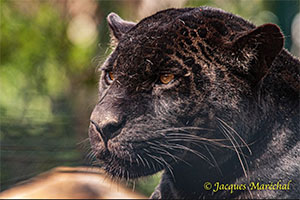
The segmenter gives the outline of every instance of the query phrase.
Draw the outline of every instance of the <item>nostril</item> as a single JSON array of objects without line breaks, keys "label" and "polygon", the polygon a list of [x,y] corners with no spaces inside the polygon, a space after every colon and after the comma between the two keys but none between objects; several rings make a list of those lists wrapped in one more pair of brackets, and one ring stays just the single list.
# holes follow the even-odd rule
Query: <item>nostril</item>
[{"label": "nostril", "polygon": [[97,131],[100,135],[100,136],[103,141],[105,145],[106,146],[108,138],[107,140],[107,138],[103,132],[101,128],[97,123],[92,120],[89,121],[95,126],[95,127]]},{"label": "nostril", "polygon": [[108,123],[102,126],[98,125],[95,121],[91,120],[89,121],[95,126],[96,130],[100,135],[100,136],[103,141],[105,146],[107,145],[107,141],[110,139],[114,138],[116,136],[120,133],[122,126],[123,128],[124,123],[123,121],[120,123]]},{"label": "nostril", "polygon": [[123,123],[111,123],[107,124],[107,125],[102,128],[104,129],[102,129],[104,134],[105,134],[108,139],[112,139],[113,138],[119,134],[123,125]]}]

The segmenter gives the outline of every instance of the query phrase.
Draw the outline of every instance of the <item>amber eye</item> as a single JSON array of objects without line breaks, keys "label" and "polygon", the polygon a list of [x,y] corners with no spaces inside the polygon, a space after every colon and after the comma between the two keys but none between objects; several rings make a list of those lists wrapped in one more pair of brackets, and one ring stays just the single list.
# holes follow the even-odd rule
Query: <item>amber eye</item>
[{"label": "amber eye", "polygon": [[160,79],[161,83],[166,84],[167,84],[174,80],[174,74],[164,74],[160,76]]},{"label": "amber eye", "polygon": [[108,75],[111,80],[114,80],[114,74],[111,72],[109,72]]},{"label": "amber eye", "polygon": [[113,72],[109,71],[111,72],[107,72],[106,75],[108,81],[110,82],[114,80],[114,76]]}]

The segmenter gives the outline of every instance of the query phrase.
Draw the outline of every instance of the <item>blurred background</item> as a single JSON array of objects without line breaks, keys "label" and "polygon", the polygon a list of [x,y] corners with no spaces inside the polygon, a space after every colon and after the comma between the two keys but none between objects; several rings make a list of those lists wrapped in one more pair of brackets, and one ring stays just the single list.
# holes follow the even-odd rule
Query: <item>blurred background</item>
[{"label": "blurred background", "polygon": [[[206,5],[220,8],[241,16],[258,25],[269,22],[278,24],[286,35],[285,47],[300,58],[300,25],[299,0],[279,0],[273,1],[251,0],[129,0],[21,0],[0,0],[0,21],[0,116],[0,145],[1,191],[6,189],[21,181],[57,166],[93,166],[95,161],[88,157],[89,150],[88,132],[89,116],[97,100],[97,83],[99,75],[97,68],[111,51],[109,47],[109,32],[106,21],[106,16],[112,11],[119,14],[124,19],[137,22],[141,19],[154,13],[159,10],[171,7],[193,7]],[[150,194],[158,183],[160,174],[138,180],[134,189],[146,195]]]}]

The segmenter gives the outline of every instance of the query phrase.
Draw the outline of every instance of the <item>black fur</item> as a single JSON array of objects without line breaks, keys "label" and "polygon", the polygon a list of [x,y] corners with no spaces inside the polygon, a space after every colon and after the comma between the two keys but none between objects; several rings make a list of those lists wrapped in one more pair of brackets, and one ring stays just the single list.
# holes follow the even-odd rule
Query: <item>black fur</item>
[{"label": "black fur", "polygon": [[[202,7],[198,8],[168,9],[146,18],[136,24],[123,21],[113,14],[108,18],[112,33],[117,43],[116,48],[101,68],[102,72],[100,80],[100,99],[92,114],[89,133],[94,155],[98,157],[106,171],[114,177],[133,178],[150,175],[160,171],[165,170],[161,181],[151,198],[179,198],[217,198],[299,198],[300,191],[299,94],[299,74],[300,62],[283,48],[284,38],[277,25],[267,24],[257,27],[241,18],[218,9]],[[276,189],[251,190],[250,184],[276,184],[277,182],[290,188],[282,190]],[[163,74],[174,74],[175,79],[168,84],[161,83],[159,77]],[[222,188],[216,192],[217,183],[239,187],[232,190]],[[206,182],[212,183],[212,188],[208,190],[203,189]],[[109,79],[108,72],[114,73],[114,80]]]}]

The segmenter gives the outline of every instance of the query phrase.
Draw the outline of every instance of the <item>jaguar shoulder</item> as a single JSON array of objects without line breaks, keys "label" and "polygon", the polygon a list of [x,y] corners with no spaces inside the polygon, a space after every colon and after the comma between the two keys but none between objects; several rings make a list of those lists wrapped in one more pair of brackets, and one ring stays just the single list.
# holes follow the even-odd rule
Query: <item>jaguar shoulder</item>
[{"label": "jaguar shoulder", "polygon": [[[284,37],[277,25],[265,24],[258,27],[240,17],[217,9],[206,7],[173,9],[164,10],[142,20],[137,24],[123,20],[113,12],[107,18],[116,47],[101,68],[100,84],[99,88],[100,98],[92,113],[89,132],[92,149],[106,171],[114,177],[129,178],[136,178],[153,174],[164,169],[162,181],[151,196],[154,198],[299,198],[300,190],[300,183],[299,102],[299,74],[300,62],[283,48]],[[207,182],[211,183],[212,188],[207,188]],[[234,189],[226,189],[226,184]],[[255,184],[256,188],[250,188],[251,184]],[[264,185],[263,189],[256,187]],[[282,185],[288,184],[288,188]]]}]

